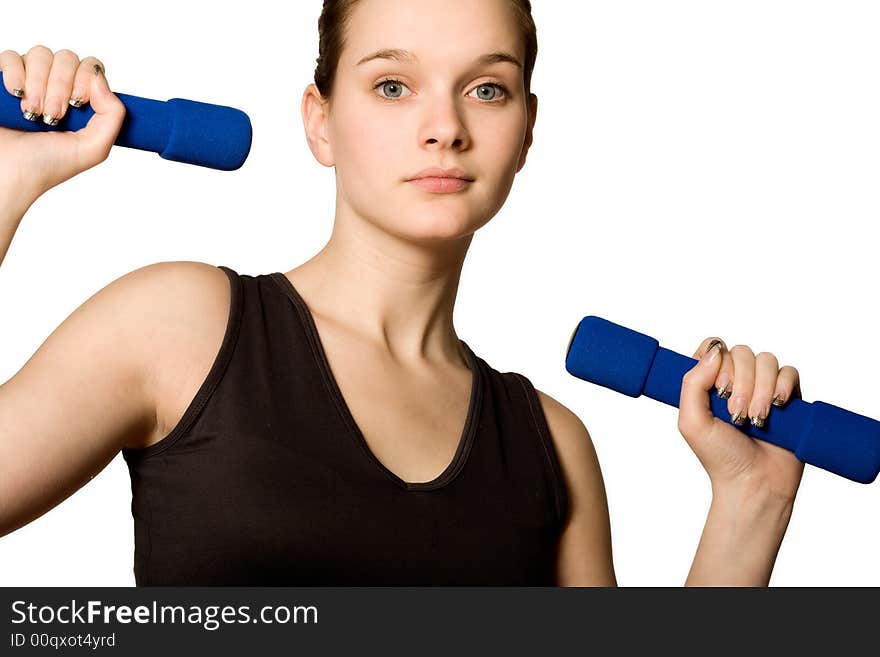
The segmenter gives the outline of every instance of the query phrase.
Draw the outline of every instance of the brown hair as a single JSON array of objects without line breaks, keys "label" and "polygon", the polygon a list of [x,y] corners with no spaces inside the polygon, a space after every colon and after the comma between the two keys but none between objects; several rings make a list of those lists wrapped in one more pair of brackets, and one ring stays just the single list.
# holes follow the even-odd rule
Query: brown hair
[{"label": "brown hair", "polygon": [[[323,9],[318,21],[319,37],[319,55],[314,75],[314,81],[323,98],[331,99],[336,70],[345,42],[345,34],[353,9],[359,0],[324,0]],[[524,87],[527,97],[530,92],[530,83],[538,49],[536,27],[531,14],[531,0],[509,0],[515,12],[517,21],[525,41],[526,53],[523,72],[524,78]]]}]

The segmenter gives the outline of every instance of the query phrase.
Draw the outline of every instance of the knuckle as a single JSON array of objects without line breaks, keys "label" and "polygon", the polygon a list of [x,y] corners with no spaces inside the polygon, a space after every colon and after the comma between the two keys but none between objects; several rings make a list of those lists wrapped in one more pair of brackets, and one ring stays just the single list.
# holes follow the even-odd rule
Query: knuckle
[{"label": "knuckle", "polygon": [[75,59],[78,63],[79,57],[74,52],[69,49],[62,49],[55,52],[55,57],[58,58]]},{"label": "knuckle", "polygon": [[753,352],[749,346],[742,344],[737,344],[729,350],[732,354],[737,353],[735,354],[749,355],[754,356]]},{"label": "knuckle", "polygon": [[44,55],[53,56],[51,49],[44,45],[38,44],[29,49],[27,53],[28,56],[37,55]]},{"label": "knuckle", "polygon": [[763,351],[757,355],[757,359],[767,360],[778,365],[778,360],[774,353]]}]

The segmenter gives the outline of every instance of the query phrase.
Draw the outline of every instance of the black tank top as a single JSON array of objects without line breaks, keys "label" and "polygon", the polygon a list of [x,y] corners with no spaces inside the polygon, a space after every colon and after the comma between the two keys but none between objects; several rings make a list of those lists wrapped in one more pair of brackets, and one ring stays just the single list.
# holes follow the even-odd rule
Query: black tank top
[{"label": "black tank top", "polygon": [[495,585],[554,585],[558,542],[567,512],[567,495],[556,454],[535,389],[527,378],[515,372],[498,373],[461,341],[473,372],[469,411],[456,453],[444,472],[431,482],[407,483],[385,467],[370,450],[349,411],[332,374],[308,307],[284,274],[242,275],[223,265],[231,285],[231,304],[223,342],[209,373],[177,425],[164,439],[146,448],[121,450],[131,476],[135,543],[134,572],[137,585],[362,586]]}]

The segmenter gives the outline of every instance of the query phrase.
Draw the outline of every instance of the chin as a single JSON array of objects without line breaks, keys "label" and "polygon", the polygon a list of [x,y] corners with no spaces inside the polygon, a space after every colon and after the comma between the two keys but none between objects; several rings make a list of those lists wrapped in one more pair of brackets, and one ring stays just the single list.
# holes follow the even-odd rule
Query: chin
[{"label": "chin", "polygon": [[429,212],[406,218],[400,218],[392,228],[393,232],[402,238],[425,242],[438,241],[448,241],[460,239],[469,236],[482,224],[475,218],[466,213],[440,212],[439,207],[436,213]]}]

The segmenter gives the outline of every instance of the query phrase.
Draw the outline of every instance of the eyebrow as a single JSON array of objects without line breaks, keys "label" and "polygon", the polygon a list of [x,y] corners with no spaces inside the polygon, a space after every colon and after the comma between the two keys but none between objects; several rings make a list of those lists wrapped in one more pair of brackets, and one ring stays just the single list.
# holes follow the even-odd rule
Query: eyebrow
[{"label": "eyebrow", "polygon": [[[400,49],[381,49],[357,61],[356,65],[360,65],[369,61],[376,59],[388,59],[403,62],[407,62],[412,63],[417,62],[417,57],[413,54],[406,50]],[[475,59],[475,64],[486,65],[490,65],[495,63],[506,62],[510,63],[522,69],[523,65],[517,58],[508,53],[499,51],[482,55]]]}]

